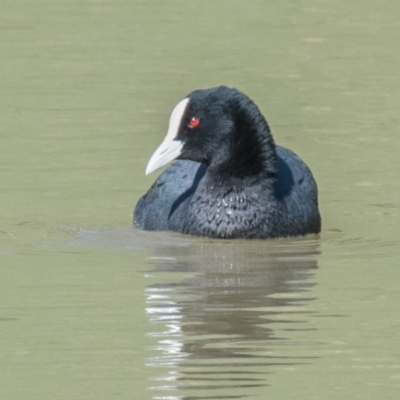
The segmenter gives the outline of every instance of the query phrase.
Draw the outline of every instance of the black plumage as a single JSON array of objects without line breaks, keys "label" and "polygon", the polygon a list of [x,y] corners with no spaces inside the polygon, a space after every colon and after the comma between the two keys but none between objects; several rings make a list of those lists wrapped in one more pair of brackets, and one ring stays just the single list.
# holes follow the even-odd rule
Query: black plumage
[{"label": "black plumage", "polygon": [[167,137],[154,154],[148,165],[150,172],[175,158],[180,158],[164,172],[137,204],[134,213],[134,223],[136,227],[147,230],[170,230],[188,234],[220,238],[267,238],[296,236],[319,232],[321,224],[317,198],[317,187],[311,172],[304,162],[290,150],[275,145],[267,122],[253,101],[239,91],[225,87],[194,91],[177,106],[172,115]]}]

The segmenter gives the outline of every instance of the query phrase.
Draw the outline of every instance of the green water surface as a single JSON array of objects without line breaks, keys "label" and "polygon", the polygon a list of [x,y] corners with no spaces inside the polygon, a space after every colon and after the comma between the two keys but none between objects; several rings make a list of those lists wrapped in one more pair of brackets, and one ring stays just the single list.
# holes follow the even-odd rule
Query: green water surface
[{"label": "green water surface", "polygon": [[[397,399],[400,391],[400,290],[400,183],[399,142],[400,76],[399,23],[400,3],[394,0],[336,1],[315,0],[305,1],[218,0],[212,1],[0,0],[0,399],[86,399],[305,399]],[[323,227],[320,237],[267,241],[216,241],[167,233],[140,232],[131,227],[133,206],[158,175],[144,176],[147,160],[163,138],[172,108],[191,90],[224,84],[238,88],[254,99],[270,123],[276,142],[297,152],[311,168],[318,183]]]}]

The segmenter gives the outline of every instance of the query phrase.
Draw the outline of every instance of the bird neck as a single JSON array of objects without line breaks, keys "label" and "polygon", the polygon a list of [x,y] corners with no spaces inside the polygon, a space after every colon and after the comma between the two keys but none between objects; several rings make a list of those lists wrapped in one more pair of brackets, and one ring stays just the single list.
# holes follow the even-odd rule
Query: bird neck
[{"label": "bird neck", "polygon": [[276,176],[276,163],[277,159],[275,145],[268,124],[256,105],[248,98],[240,98],[234,106],[235,121],[229,139],[226,154],[222,154],[210,163],[209,169],[217,179],[224,180],[234,179],[241,180],[245,180],[248,186],[253,181],[274,181]]}]

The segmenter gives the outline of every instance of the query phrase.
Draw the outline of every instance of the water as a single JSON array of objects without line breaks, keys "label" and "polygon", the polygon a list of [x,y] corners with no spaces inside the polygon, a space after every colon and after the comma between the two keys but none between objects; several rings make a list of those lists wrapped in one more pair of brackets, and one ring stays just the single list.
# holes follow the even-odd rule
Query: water
[{"label": "water", "polygon": [[[221,0],[217,2],[72,1],[2,2],[0,17],[1,75],[0,240],[0,394],[6,399],[232,399],[236,398],[323,399],[397,399],[400,385],[399,323],[400,199],[398,156],[399,97],[398,3],[390,0],[380,2],[310,1],[306,3]],[[163,138],[172,107],[194,88],[210,87],[221,84],[237,87],[256,101],[271,125],[276,142],[297,152],[311,167],[319,186],[323,230],[319,237],[269,241],[216,241],[167,233],[140,232],[131,228],[132,207],[157,176],[144,177],[146,161]]]}]

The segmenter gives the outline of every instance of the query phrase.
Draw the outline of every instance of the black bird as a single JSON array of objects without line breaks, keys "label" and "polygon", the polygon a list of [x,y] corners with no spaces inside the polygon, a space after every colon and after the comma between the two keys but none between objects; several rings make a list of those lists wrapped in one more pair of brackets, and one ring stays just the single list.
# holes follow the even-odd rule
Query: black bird
[{"label": "black bird", "polygon": [[172,113],[166,137],[148,162],[146,175],[175,159],[179,159],[164,172],[137,204],[134,213],[134,226],[147,230],[170,230],[187,234],[217,238],[270,238],[296,236],[320,232],[321,222],[318,206],[316,183],[309,168],[298,156],[288,149],[275,145],[267,122],[254,102],[238,90],[222,86],[216,88],[194,91],[177,104]]}]

